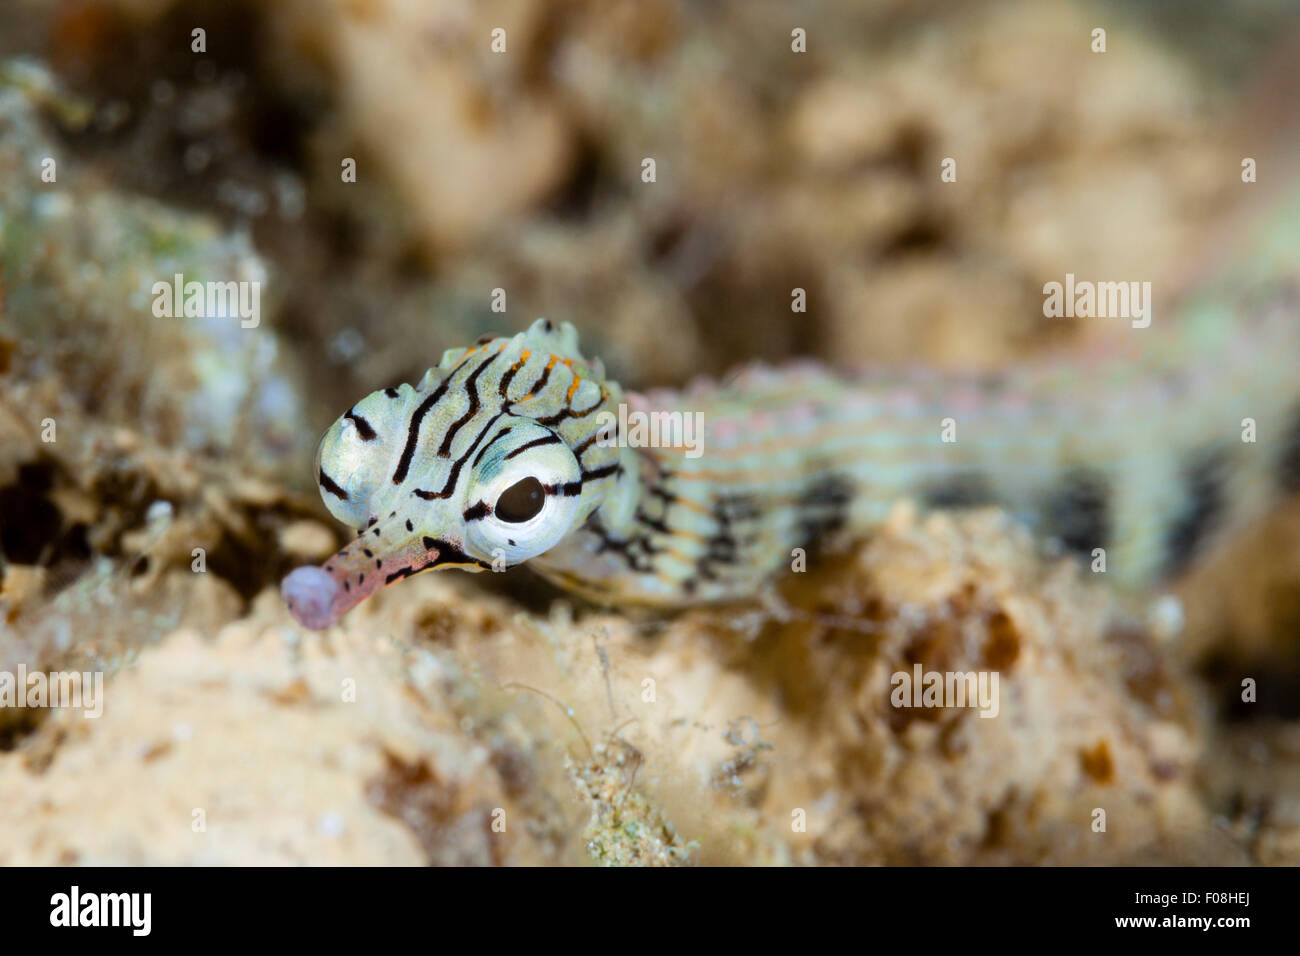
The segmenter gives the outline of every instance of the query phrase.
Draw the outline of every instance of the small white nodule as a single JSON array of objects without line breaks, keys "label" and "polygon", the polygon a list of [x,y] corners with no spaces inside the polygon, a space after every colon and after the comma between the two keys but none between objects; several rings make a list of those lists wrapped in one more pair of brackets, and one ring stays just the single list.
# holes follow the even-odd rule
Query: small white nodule
[{"label": "small white nodule", "polygon": [[1182,633],[1185,623],[1185,616],[1182,602],[1175,594],[1164,594],[1154,600],[1150,605],[1148,611],[1149,622],[1156,638],[1162,641],[1171,641]]},{"label": "small white nodule", "polygon": [[337,581],[323,568],[316,566],[304,566],[295,569],[284,578],[281,585],[281,593],[293,616],[302,626],[315,630],[323,629],[334,623],[333,605],[340,589]]}]

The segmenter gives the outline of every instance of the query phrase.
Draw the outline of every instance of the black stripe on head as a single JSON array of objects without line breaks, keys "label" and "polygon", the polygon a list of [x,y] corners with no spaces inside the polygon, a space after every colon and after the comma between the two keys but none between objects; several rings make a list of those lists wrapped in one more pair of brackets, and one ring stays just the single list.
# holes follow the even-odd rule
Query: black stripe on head
[{"label": "black stripe on head", "polygon": [[492,508],[485,501],[481,500],[464,511],[463,518],[466,522],[482,519],[492,513]]},{"label": "black stripe on head", "polygon": [[508,400],[507,390],[518,372],[526,364],[527,359],[521,358],[505,372],[500,381],[498,390],[500,397],[504,400]]},{"label": "black stripe on head", "polygon": [[548,434],[530,441],[514,449],[505,455],[503,460],[509,460],[532,448],[544,446],[552,444],[562,443],[561,439],[553,433]]},{"label": "black stripe on head", "polygon": [[481,407],[481,401],[477,388],[477,380],[487,366],[493,363],[500,353],[497,351],[475,368],[466,381],[464,387],[469,396],[469,406],[463,415],[449,427],[439,448],[438,454],[443,457],[448,457],[453,440],[460,429],[477,415]]},{"label": "black stripe on head", "polygon": [[375,431],[367,420],[353,411],[349,411],[344,417],[353,422],[362,441],[367,442],[374,440],[377,436]]},{"label": "black stripe on head", "polygon": [[594,481],[602,479],[621,471],[621,465],[616,462],[591,470],[584,470],[581,477],[583,481]]},{"label": "black stripe on head", "polygon": [[[602,428],[595,431],[586,439],[572,449],[575,456],[579,458],[599,439]],[[612,438],[613,442],[617,443],[617,423],[615,423],[615,434]]]},{"label": "black stripe on head", "polygon": [[405,480],[418,441],[420,425],[424,416],[445,394],[449,387],[450,373],[432,394],[427,397],[414,411],[408,426],[408,436],[398,466],[393,475],[392,480],[393,484],[400,484]]},{"label": "black stripe on head", "polygon": [[1184,495],[1184,504],[1167,529],[1164,543],[1166,575],[1174,575],[1185,569],[1221,522],[1226,510],[1225,484],[1229,462],[1227,454],[1221,450],[1201,451],[1185,464],[1181,478]]},{"label": "black stripe on head", "polygon": [[997,500],[988,476],[980,472],[972,470],[963,470],[926,484],[921,491],[922,502],[926,507],[936,509],[949,509],[970,508],[994,504]]},{"label": "black stripe on head", "polygon": [[453,463],[446,482],[442,490],[438,492],[433,492],[421,489],[415,489],[413,493],[424,500],[448,499],[453,494],[460,472],[469,456],[474,453],[485,436],[499,418],[507,413],[500,411],[490,419],[483,427],[462,456]]},{"label": "black stripe on head", "polygon": [[[534,396],[545,387],[548,382],[555,363],[550,361],[544,368],[539,377],[528,390],[525,395],[530,396]],[[510,402],[512,408],[518,402]]]},{"label": "black stripe on head", "polygon": [[583,481],[581,479],[561,484],[547,484],[542,486],[545,493],[549,495],[576,496],[581,493],[583,486]]},{"label": "black stripe on head", "polygon": [[600,398],[588,408],[580,410],[574,409],[567,399],[564,408],[552,415],[535,419],[538,424],[548,427],[552,427],[568,419],[579,419],[587,417],[601,407],[608,395],[607,391],[602,386]]},{"label": "black stripe on head", "polygon": [[476,468],[479,463],[488,449],[499,440],[507,435],[512,431],[514,426],[508,426],[503,429],[490,441],[480,449],[471,466]]},{"label": "black stripe on head", "polygon": [[400,394],[396,388],[389,387],[384,389],[384,393],[388,398],[393,399],[398,398]]},{"label": "black stripe on head", "polygon": [[1082,467],[1072,467],[1048,490],[1041,504],[1043,532],[1059,541],[1070,553],[1089,558],[1094,549],[1108,547],[1113,535],[1112,495],[1109,482],[1104,474],[1094,469]]},{"label": "black stripe on head", "polygon": [[1276,466],[1276,480],[1281,491],[1287,494],[1300,493],[1300,405],[1291,411],[1283,436],[1280,454]]},{"label": "black stripe on head", "polygon": [[471,564],[490,570],[492,564],[478,560],[446,541],[425,536],[422,541],[426,549],[434,553],[434,558],[424,567],[436,567],[446,564]]},{"label": "black stripe on head", "polygon": [[425,541],[427,549],[434,553],[434,557],[423,565],[401,568],[387,575],[384,583],[390,584],[397,580],[409,577],[429,569],[449,564],[457,565],[466,564],[476,565],[484,570],[492,570],[491,564],[473,558],[446,542],[426,537]]},{"label": "black stripe on head", "polygon": [[318,475],[318,481],[321,488],[327,492],[334,495],[344,501],[349,500],[349,494],[342,488],[329,476],[322,469]]}]

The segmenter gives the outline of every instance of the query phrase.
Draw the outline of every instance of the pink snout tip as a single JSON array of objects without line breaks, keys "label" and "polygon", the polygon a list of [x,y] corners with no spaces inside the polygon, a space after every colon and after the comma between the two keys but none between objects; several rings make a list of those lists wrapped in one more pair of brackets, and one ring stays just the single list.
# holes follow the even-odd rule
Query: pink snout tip
[{"label": "pink snout tip", "polygon": [[281,594],[294,618],[303,626],[315,630],[325,629],[337,621],[334,605],[341,589],[337,581],[323,568],[316,566],[304,566],[295,569],[284,578],[281,584]]}]

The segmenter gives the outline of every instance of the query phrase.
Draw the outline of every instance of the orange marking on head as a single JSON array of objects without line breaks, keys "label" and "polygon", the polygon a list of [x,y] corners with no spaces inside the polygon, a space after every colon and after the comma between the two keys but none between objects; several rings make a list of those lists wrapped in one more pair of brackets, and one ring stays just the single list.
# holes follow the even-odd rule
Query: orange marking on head
[{"label": "orange marking on head", "polygon": [[582,380],[580,376],[575,375],[571,383],[566,396],[566,404],[571,404],[574,395],[578,387]]},{"label": "orange marking on head", "polygon": [[[558,356],[551,354],[544,370],[548,373],[559,360]],[[536,397],[536,391],[531,391],[515,401],[516,404],[526,402]],[[530,356],[532,352],[526,351],[523,354],[524,361]]]}]

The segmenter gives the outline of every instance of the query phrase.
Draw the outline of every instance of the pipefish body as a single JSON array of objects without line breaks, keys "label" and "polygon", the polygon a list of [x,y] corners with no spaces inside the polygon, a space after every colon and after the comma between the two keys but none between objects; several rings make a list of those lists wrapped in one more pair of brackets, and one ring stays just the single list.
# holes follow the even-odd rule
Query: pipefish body
[{"label": "pipefish body", "polygon": [[[326,628],[373,592],[424,570],[456,567],[476,571],[523,564],[598,603],[673,606],[749,598],[790,564],[793,551],[868,533],[900,498],[914,498],[932,507],[999,504],[1042,536],[1091,561],[1103,549],[1108,577],[1134,589],[1179,573],[1217,536],[1300,488],[1300,268],[1295,261],[1300,218],[1293,204],[1277,211],[1239,257],[1148,327],[1125,330],[1118,346],[1018,365],[995,375],[954,375],[930,369],[871,368],[851,375],[808,361],[782,368],[750,367],[722,381],[641,394],[626,392],[580,351],[575,328],[538,319],[526,332],[448,351],[420,382],[372,392],[331,425],[319,447],[316,475],[324,503],[358,535],[321,567],[297,568],[283,582],[282,593],[297,621],[310,628]],[[636,447],[619,428],[638,413],[698,417],[704,427],[697,446]]]}]

